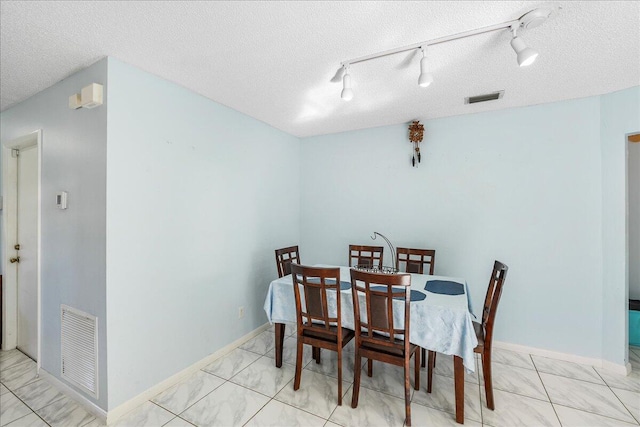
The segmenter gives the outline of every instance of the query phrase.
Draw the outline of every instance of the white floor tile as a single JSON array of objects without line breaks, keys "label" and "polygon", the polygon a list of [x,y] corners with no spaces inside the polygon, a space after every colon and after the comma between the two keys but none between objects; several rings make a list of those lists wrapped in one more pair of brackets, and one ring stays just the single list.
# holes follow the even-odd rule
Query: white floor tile
[{"label": "white floor tile", "polygon": [[[293,388],[294,382],[293,380],[284,387],[275,397],[275,399],[326,419],[331,415],[338,403],[338,384],[336,379],[334,378],[310,371],[302,371],[300,387],[296,392]],[[343,395],[347,390],[350,384],[343,381]],[[343,398],[343,406],[347,403]]]},{"label": "white floor tile", "polygon": [[39,416],[32,412],[30,414],[16,420],[6,425],[6,427],[49,427]]},{"label": "white floor tile", "polygon": [[553,405],[563,427],[630,427],[638,424],[631,424],[615,419],[579,410],[572,408],[559,405]]},{"label": "white floor tile", "polygon": [[485,425],[496,427],[507,426],[542,426],[557,427],[561,426],[551,403],[537,399],[506,392],[499,390],[494,390],[494,401],[495,409],[491,410],[487,408],[484,393],[482,396],[482,401],[481,405],[483,421]]},{"label": "white floor tile", "polygon": [[31,413],[32,413],[31,409],[11,393],[6,393],[0,396],[0,427],[10,423]]},{"label": "white floor tile", "polygon": [[237,348],[221,358],[203,368],[202,370],[228,380],[249,365],[261,357],[261,356],[255,353]]},{"label": "white floor tile", "polygon": [[[548,401],[548,398],[537,371],[493,362],[492,365],[492,372],[493,388],[530,397]],[[480,377],[481,387],[484,388],[484,380],[482,374]]]},{"label": "white floor tile", "polygon": [[281,368],[275,367],[273,359],[263,356],[230,379],[230,381],[237,384],[270,397],[274,396],[281,390],[294,378],[295,372],[295,367],[284,362]]},{"label": "white floor tile", "polygon": [[264,355],[268,352],[273,350],[275,346],[275,335],[274,331],[267,330],[250,340],[240,346],[239,348],[259,354]]},{"label": "white floor tile", "polygon": [[173,419],[175,415],[149,401],[147,401],[142,405],[128,413],[116,421],[113,427],[132,427],[155,426],[161,426]]},{"label": "white floor tile", "polygon": [[190,423],[183,419],[179,417],[175,417],[170,421],[162,427],[193,427],[193,424]]},{"label": "white floor tile", "polygon": [[627,390],[613,388],[611,389],[625,406],[631,413],[635,420],[640,423],[640,393]]},{"label": "white floor tile", "polygon": [[291,406],[275,400],[271,400],[268,404],[259,411],[245,426],[248,427],[284,427],[288,426],[295,427],[299,426],[320,427],[324,426],[326,420]]},{"label": "white floor tile", "polygon": [[530,355],[525,353],[516,352],[504,349],[498,348],[492,348],[492,362],[499,363],[522,368],[534,370],[535,368]]},{"label": "white floor tile", "polygon": [[[434,370],[434,374],[454,378],[454,369],[453,356],[437,353],[436,360],[436,365]],[[479,383],[479,370],[481,368],[476,359],[476,365],[475,372],[471,373],[465,371],[465,381],[470,382],[477,384]],[[422,370],[425,376],[426,377],[427,368],[426,367]],[[428,359],[428,351],[426,355]]]},{"label": "white floor tile", "polygon": [[94,420],[95,416],[89,413],[71,399],[65,396],[61,399],[36,411],[38,415],[44,419],[49,424],[54,427],[80,427]]},{"label": "white floor tile", "polygon": [[635,422],[633,418],[627,409],[623,405],[609,387],[605,386],[544,373],[540,373],[541,377],[543,381],[545,388],[549,395],[552,403],[597,414],[627,422]]},{"label": "white floor tile", "polygon": [[10,391],[2,384],[0,384],[0,395],[4,394]]},{"label": "white floor tile", "polygon": [[[285,338],[283,344],[283,363],[287,363],[295,366],[296,362],[297,352],[297,339],[295,336]],[[303,347],[303,361],[302,363],[304,368],[312,359],[312,351],[311,346],[305,345]],[[266,356],[275,359],[275,350],[266,353]],[[322,355],[324,358],[324,354],[328,351],[324,350]]]},{"label": "white floor tile", "polygon": [[203,371],[199,371],[191,376],[161,393],[152,399],[153,402],[175,414],[179,414],[206,395],[221,385],[226,381],[221,378]]},{"label": "white floor tile", "polygon": [[[405,420],[405,404],[404,399],[397,398],[380,392],[361,387],[359,394],[359,400],[357,408],[352,408],[351,403],[353,387],[349,387],[342,406],[337,407],[330,417],[329,420],[342,426],[387,426],[391,427],[395,426],[402,427]],[[412,425],[422,425],[419,422]]]},{"label": "white floor tile", "polygon": [[18,350],[16,349],[6,351],[0,351],[0,371],[6,370],[11,367],[31,360],[30,358]]},{"label": "white floor tile", "polygon": [[[321,349],[321,363],[318,364],[313,360],[305,366],[305,369],[320,373],[337,379],[338,364],[337,361],[337,352],[329,350]],[[342,358],[342,369],[343,380],[350,383],[353,382],[354,374],[354,353],[343,351]]]},{"label": "white floor tile", "polygon": [[640,370],[633,370],[630,374],[626,376],[613,373],[607,370],[596,368],[596,370],[609,387],[628,390],[638,392],[640,392]]},{"label": "white floor tile", "polygon": [[[392,395],[393,396],[404,399],[404,369],[401,367],[377,361],[373,361],[373,374],[371,378],[367,374],[367,364],[366,359],[362,359],[363,363],[361,370],[361,387],[365,387],[369,389]],[[415,391],[414,387],[415,383],[414,378],[414,368],[411,366],[409,375],[410,381],[410,397]],[[421,371],[420,379],[422,389],[426,389],[426,371]]]},{"label": "white floor tile", "polygon": [[0,380],[9,390],[14,390],[37,380],[36,369],[36,363],[29,359],[28,361],[17,364],[0,372]]},{"label": "white floor tile", "polygon": [[243,425],[250,419],[269,401],[268,397],[235,384],[227,382],[222,385],[185,411],[180,416],[191,423],[200,426],[239,426]]},{"label": "white floor tile", "polygon": [[538,371],[555,375],[604,385],[604,382],[592,366],[582,365],[566,361],[557,360],[533,355],[532,357]]},{"label": "white floor tile", "polygon": [[[426,375],[422,384],[421,389],[413,394],[413,402],[422,405],[450,413],[455,415],[455,391],[453,378],[446,377],[438,375],[433,375],[432,393],[427,393],[426,388],[427,388]],[[465,420],[473,420],[478,422],[482,422],[479,385],[471,383],[465,382],[464,386],[465,402],[464,415],[465,413]]]},{"label": "white floor tile", "polygon": [[640,370],[640,350],[635,350],[631,347],[629,350],[629,361],[632,365],[632,369],[636,370]]},{"label": "white floor tile", "polygon": [[39,409],[63,398],[65,396],[61,393],[44,379],[40,379],[36,381],[15,390],[14,393],[34,411]]},{"label": "white floor tile", "polygon": [[[440,426],[460,427],[461,425],[456,423],[455,418],[453,414],[417,404],[413,404],[412,407],[412,426],[435,426],[442,427]],[[465,413],[464,427],[480,427],[482,424],[467,418]]]}]

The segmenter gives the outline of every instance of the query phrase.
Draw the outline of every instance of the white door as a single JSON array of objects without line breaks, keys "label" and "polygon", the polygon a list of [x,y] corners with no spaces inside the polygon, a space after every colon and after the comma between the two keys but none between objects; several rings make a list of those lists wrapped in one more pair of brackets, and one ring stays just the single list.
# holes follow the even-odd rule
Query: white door
[{"label": "white door", "polygon": [[17,161],[17,238],[16,252],[20,260],[15,263],[17,267],[18,299],[18,336],[17,345],[20,350],[35,360],[37,356],[37,222],[37,166],[37,145],[19,150]]}]

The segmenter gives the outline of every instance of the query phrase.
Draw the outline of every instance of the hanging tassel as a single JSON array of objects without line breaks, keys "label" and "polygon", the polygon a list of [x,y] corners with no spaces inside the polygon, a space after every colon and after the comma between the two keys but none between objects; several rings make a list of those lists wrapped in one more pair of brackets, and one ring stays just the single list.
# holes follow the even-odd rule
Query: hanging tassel
[{"label": "hanging tassel", "polygon": [[421,161],[421,154],[422,153],[418,152],[418,163],[422,162]]},{"label": "hanging tassel", "polygon": [[412,166],[415,167],[415,156],[412,156]]}]

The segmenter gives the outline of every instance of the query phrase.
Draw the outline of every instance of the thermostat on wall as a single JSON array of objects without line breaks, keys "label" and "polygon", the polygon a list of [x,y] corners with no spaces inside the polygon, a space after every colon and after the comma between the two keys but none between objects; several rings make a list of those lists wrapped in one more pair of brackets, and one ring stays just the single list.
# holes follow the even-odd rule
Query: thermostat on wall
[{"label": "thermostat on wall", "polygon": [[65,191],[61,191],[56,194],[56,204],[59,209],[67,209],[67,192]]}]

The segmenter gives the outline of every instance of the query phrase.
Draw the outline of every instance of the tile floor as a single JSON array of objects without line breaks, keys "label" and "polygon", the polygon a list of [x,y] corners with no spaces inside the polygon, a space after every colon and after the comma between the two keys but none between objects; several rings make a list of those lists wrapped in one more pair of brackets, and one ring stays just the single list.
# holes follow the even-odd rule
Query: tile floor
[{"label": "tile floor", "polygon": [[[404,418],[402,370],[375,362],[373,379],[363,375],[358,409],[350,408],[353,376],[353,350],[351,344],[347,349],[343,378],[343,406],[337,406],[336,354],[323,350],[321,366],[311,361],[311,350],[305,349],[301,388],[293,392],[295,341],[292,328],[287,328],[282,369],[274,367],[273,329],[266,331],[118,420],[116,426],[275,426],[403,426]],[[467,374],[465,386],[465,426],[638,426],[640,421],[640,348],[631,347],[630,357],[634,370],[630,377],[619,376],[591,367],[498,349],[494,349],[494,389],[496,411],[486,409],[482,373]],[[0,426],[101,426],[101,422],[35,374],[35,363],[17,350],[0,353]],[[412,391],[412,418],[414,426],[454,426],[454,396],[452,363],[449,356],[438,355],[432,394],[426,394],[426,373],[423,369],[420,391]]]}]

